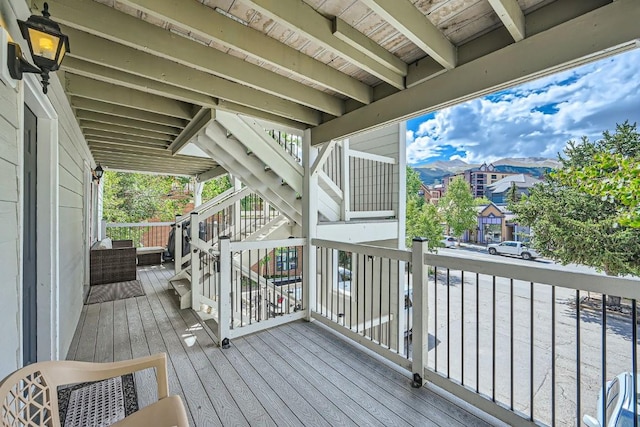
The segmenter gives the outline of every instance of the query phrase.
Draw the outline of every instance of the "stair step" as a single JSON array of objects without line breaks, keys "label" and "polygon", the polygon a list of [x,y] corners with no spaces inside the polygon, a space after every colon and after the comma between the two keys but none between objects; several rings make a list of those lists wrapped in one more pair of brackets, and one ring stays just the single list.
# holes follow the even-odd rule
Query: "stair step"
[{"label": "stair step", "polygon": [[169,282],[171,286],[178,296],[180,304],[181,309],[189,308],[191,304],[191,282],[187,279],[180,279]]}]

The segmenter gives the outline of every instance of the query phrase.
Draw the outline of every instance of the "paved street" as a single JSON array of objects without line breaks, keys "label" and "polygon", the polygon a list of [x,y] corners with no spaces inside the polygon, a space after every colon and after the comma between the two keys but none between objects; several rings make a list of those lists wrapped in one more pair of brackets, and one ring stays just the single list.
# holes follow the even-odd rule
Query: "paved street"
[{"label": "paved street", "polygon": [[[466,273],[462,284],[460,271],[451,271],[447,287],[445,271],[439,271],[437,284],[430,282],[429,295],[429,333],[434,336],[436,345],[429,351],[429,367],[434,368],[437,360],[437,370],[489,396],[495,395],[496,400],[510,406],[513,392],[513,408],[525,414],[530,414],[532,404],[536,419],[551,425],[552,367],[552,306],[556,312],[555,329],[555,416],[557,425],[576,425],[577,364],[576,352],[577,348],[576,291],[557,287],[553,300],[551,286],[537,284],[533,285],[533,307],[531,303],[531,284],[514,280],[512,289],[509,279],[497,278],[495,288],[495,363],[493,355],[493,280],[491,276],[480,275],[476,284],[476,274]],[[585,413],[596,414],[596,403],[601,381],[601,363],[602,333],[599,295],[589,301],[584,291],[580,327],[580,370],[581,416]],[[607,317],[606,346],[607,380],[621,372],[631,370],[631,316],[611,311]],[[493,258],[486,253],[460,248],[439,250],[440,254],[466,252],[470,258],[484,259]],[[510,263],[552,263],[547,260],[528,261],[502,257]],[[584,272],[593,271],[584,266],[565,266],[567,270]],[[513,391],[510,387],[512,351],[513,355]],[[533,358],[533,383],[530,367]],[[530,335],[533,321],[533,341]]]}]

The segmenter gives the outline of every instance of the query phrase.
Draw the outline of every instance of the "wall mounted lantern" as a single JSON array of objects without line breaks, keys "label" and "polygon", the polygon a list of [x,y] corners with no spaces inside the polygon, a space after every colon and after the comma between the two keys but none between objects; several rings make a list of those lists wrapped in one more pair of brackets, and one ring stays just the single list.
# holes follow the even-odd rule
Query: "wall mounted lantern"
[{"label": "wall mounted lantern", "polygon": [[42,16],[32,15],[25,21],[17,20],[22,34],[27,41],[35,66],[23,58],[21,49],[18,44],[9,42],[7,59],[10,76],[15,79],[21,80],[24,73],[39,73],[42,78],[43,91],[46,95],[49,82],[49,72],[57,71],[65,55],[69,50],[69,37],[62,33],[58,24],[49,18],[48,5],[45,1]]},{"label": "wall mounted lantern", "polygon": [[99,163],[93,171],[93,175],[92,180],[94,181],[98,181],[98,184],[103,175],[104,171],[100,164]]}]

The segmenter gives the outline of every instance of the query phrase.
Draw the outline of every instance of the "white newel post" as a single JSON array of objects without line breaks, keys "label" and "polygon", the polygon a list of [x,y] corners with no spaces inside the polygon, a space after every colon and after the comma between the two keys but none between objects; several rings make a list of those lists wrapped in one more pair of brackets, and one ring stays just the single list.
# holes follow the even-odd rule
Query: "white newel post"
[{"label": "white newel post", "polygon": [[197,207],[201,205],[202,203],[202,194],[204,186],[204,182],[197,182],[199,181],[195,182],[194,195],[194,206]]},{"label": "white newel post", "polygon": [[417,237],[413,239],[412,252],[412,276],[413,302],[412,337],[412,365],[413,379],[412,386],[417,388],[422,386],[423,382],[424,372],[427,363],[428,345],[428,270],[424,262],[424,256],[428,246],[426,238]]},{"label": "white newel post", "polygon": [[350,218],[350,172],[349,149],[349,139],[342,140],[342,157],[340,160],[342,163],[342,180],[341,185],[343,193],[342,207],[341,218],[344,221],[348,221]]},{"label": "white newel post", "polygon": [[232,279],[231,264],[230,236],[221,236],[219,240],[220,254],[220,285],[218,299],[218,328],[217,335],[219,339],[219,345],[224,348],[228,348],[229,344],[229,338],[231,314],[231,283]]},{"label": "white newel post", "polygon": [[318,181],[317,174],[311,174],[311,166],[314,162],[317,150],[311,147],[311,130],[305,130],[303,137],[303,163],[304,167],[303,190],[303,221],[302,228],[303,236],[308,238],[304,247],[303,264],[303,290],[305,309],[307,314],[305,319],[310,322],[312,318],[311,313],[316,305],[316,287],[317,277],[316,252],[312,242],[316,235],[318,218],[317,202],[318,186]]},{"label": "white newel post", "polygon": [[192,302],[191,306],[193,310],[200,311],[200,297],[201,293],[200,284],[200,278],[201,274],[200,269],[200,255],[198,250],[195,245],[199,240],[199,218],[197,212],[191,212],[190,223],[190,244],[191,272],[191,292]]},{"label": "white newel post", "polygon": [[183,261],[182,262],[183,242],[183,231],[182,224],[178,222],[180,215],[176,215],[175,221],[174,240],[174,266],[175,274],[181,273]]}]

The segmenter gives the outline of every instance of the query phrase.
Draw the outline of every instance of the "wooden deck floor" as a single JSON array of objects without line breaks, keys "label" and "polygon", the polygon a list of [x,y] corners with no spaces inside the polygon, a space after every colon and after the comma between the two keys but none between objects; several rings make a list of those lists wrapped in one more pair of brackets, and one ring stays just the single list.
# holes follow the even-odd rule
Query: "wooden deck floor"
[{"label": "wooden deck floor", "polygon": [[[316,323],[296,322],[233,341],[230,349],[222,350],[216,347],[191,310],[179,310],[177,301],[168,290],[168,279],[174,271],[170,268],[152,266],[138,269],[138,277],[142,282],[147,296],[85,306],[67,358],[75,360],[103,362],[122,360],[162,352],[169,355],[168,369],[170,393],[180,395],[185,403],[192,426],[292,425],[329,426],[355,425],[378,426],[404,425],[427,426],[484,426],[488,423],[426,388],[412,389],[408,377],[343,341]],[[155,379],[151,371],[135,376],[140,406],[155,400]]]}]

